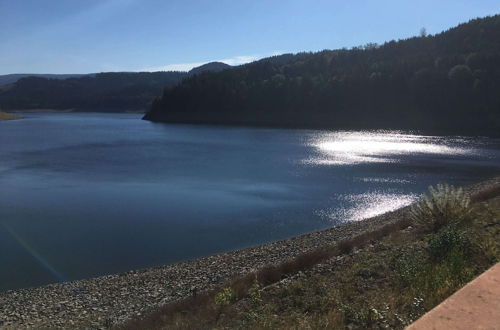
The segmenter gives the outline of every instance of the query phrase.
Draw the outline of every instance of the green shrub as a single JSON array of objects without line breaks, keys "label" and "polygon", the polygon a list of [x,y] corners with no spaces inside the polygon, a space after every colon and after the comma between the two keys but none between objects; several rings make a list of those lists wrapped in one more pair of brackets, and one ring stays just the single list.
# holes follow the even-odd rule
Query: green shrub
[{"label": "green shrub", "polygon": [[470,198],[466,195],[462,189],[447,185],[438,184],[436,188],[430,186],[428,195],[422,195],[417,203],[413,205],[410,211],[410,216],[412,220],[423,228],[430,231],[436,231],[445,226],[451,224],[461,224],[471,220],[471,215]]},{"label": "green shrub", "polygon": [[428,254],[432,261],[439,262],[443,260],[454,251],[459,252],[466,254],[470,246],[470,242],[464,231],[459,230],[454,226],[448,226],[439,231],[438,233],[431,235],[428,241],[428,246],[427,250]]},{"label": "green shrub", "polygon": [[406,291],[415,297],[425,297],[426,302],[425,307],[429,309],[472,279],[473,271],[473,244],[466,231],[454,225],[449,225],[434,233],[428,234],[424,240],[425,245],[413,245],[411,250],[406,250],[396,258],[395,274],[402,291]]},{"label": "green shrub", "polygon": [[257,279],[257,277],[256,277],[249,291],[249,295],[253,304],[255,305],[259,305],[262,301],[262,294],[261,296],[262,287],[260,283]]},{"label": "green shrub", "polygon": [[233,302],[236,298],[231,288],[224,288],[216,295],[214,301],[217,306],[222,307],[226,306]]}]

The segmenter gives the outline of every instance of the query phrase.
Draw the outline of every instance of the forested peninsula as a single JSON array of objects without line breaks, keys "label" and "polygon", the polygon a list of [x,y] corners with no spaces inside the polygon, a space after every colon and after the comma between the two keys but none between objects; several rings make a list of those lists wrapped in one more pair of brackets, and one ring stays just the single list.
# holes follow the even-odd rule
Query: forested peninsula
[{"label": "forested peninsula", "polygon": [[248,64],[219,72],[205,72],[193,76],[165,89],[160,97],[156,98],[144,119],[160,122],[228,124],[286,127],[364,129],[376,128],[393,129],[448,130],[464,133],[494,133],[500,131],[500,15],[473,20],[435,35],[427,35],[424,29],[419,36],[403,40],[387,42],[383,45],[371,44],[350,49],[327,50],[315,53],[290,54],[272,57]]}]

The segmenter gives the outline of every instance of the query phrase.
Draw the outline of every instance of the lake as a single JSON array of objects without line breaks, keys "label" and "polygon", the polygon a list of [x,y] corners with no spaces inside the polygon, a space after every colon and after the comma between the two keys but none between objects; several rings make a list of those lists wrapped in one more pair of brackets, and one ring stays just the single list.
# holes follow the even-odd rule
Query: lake
[{"label": "lake", "polygon": [[383,213],[411,203],[430,185],[442,182],[464,185],[498,174],[500,167],[500,140],[488,138],[422,136],[414,133],[390,131],[352,132],[158,124],[140,120],[138,114],[29,113],[24,120],[0,122],[0,291],[84,278],[171,263],[282,239]]}]

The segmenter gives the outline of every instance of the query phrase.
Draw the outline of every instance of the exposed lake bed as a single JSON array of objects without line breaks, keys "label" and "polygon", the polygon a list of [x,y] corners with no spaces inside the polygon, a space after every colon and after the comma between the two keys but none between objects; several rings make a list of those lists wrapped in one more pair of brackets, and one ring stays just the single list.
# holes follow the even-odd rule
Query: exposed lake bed
[{"label": "exposed lake bed", "polygon": [[140,116],[135,114],[36,114],[24,114],[25,120],[6,123],[0,129],[0,138],[4,144],[0,152],[0,236],[1,254],[0,291],[80,279],[173,263],[279,240],[378,215],[409,204],[431,184],[446,182],[457,185],[466,185],[497,174],[500,166],[499,139],[426,136],[404,132],[385,131],[367,132],[331,132],[325,131],[155,124],[139,120]]}]

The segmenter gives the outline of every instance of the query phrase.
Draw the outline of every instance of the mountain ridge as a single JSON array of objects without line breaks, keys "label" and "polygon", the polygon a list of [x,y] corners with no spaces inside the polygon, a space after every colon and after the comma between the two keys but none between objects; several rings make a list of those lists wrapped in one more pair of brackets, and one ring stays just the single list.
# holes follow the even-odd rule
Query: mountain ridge
[{"label": "mountain ridge", "polygon": [[[76,74],[63,75],[51,74],[16,74],[0,76],[0,108],[10,110],[53,109],[59,110],[72,109],[76,111],[96,111],[111,112],[144,111],[150,106],[150,102],[166,87],[174,85],[187,78],[200,73],[214,71],[219,71],[232,67],[226,64],[218,62],[211,62],[187,71],[130,72],[106,72],[80,75]],[[18,80],[2,86],[1,81],[10,80]]]},{"label": "mountain ridge", "polygon": [[0,87],[9,84],[14,83],[23,78],[30,77],[38,77],[52,79],[61,79],[76,78],[81,77],[87,75],[95,75],[94,73],[88,74],[41,74],[19,73],[13,73],[15,74],[10,74],[0,75]]}]

